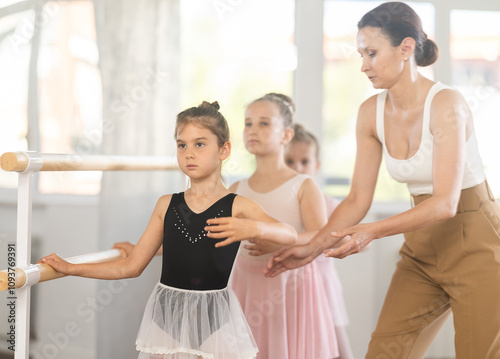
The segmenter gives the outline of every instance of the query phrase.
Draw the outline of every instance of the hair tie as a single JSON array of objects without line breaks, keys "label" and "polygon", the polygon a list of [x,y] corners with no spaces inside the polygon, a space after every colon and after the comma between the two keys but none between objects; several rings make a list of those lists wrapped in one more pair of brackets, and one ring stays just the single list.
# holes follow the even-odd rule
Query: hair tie
[{"label": "hair tie", "polygon": [[288,101],[284,98],[278,95],[273,93],[269,93],[264,96],[264,98],[270,99],[271,101],[275,100],[274,101],[282,102],[289,110],[292,115],[296,114],[295,113],[293,106],[291,105],[289,101]]}]

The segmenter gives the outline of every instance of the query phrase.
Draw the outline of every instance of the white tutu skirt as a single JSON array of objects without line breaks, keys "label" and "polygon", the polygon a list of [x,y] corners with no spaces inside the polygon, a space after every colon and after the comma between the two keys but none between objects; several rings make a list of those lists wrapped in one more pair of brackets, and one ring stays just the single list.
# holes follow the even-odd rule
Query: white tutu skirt
[{"label": "white tutu skirt", "polygon": [[226,288],[221,290],[195,291],[180,289],[166,286],[161,283],[157,283],[147,304],[136,342],[136,349],[140,352],[138,359],[254,359],[258,351],[257,347],[238,300],[232,289]]}]

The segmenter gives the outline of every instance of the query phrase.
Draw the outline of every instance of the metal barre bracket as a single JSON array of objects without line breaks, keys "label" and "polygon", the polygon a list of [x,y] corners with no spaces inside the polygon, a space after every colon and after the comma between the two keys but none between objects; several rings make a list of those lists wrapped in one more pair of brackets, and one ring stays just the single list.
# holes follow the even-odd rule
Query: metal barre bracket
[{"label": "metal barre bracket", "polygon": [[23,288],[27,286],[31,286],[37,284],[39,281],[41,277],[40,269],[35,265],[32,264],[27,267],[22,268],[26,275],[26,279],[25,283],[19,288]]},{"label": "metal barre bracket", "polygon": [[31,172],[36,172],[38,171],[42,168],[43,164],[43,160],[41,156],[38,152],[34,151],[24,151],[26,152],[21,152],[26,155],[28,159],[28,164],[25,170],[24,170],[20,173]]}]

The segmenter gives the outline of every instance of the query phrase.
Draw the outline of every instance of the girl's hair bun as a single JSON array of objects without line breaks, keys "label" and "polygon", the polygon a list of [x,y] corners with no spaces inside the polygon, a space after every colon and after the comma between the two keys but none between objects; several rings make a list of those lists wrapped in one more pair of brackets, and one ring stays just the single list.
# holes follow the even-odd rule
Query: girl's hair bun
[{"label": "girl's hair bun", "polygon": [[210,108],[214,108],[212,109],[219,110],[220,108],[220,106],[217,101],[215,101],[212,103],[206,102],[208,101],[203,101],[199,106],[199,107]]}]

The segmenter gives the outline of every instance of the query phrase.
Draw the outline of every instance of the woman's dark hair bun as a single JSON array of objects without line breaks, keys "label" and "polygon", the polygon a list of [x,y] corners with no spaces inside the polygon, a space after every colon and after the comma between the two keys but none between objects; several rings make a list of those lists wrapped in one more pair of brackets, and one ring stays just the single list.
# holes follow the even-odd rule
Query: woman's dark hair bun
[{"label": "woman's dark hair bun", "polygon": [[199,106],[199,107],[212,108],[216,110],[219,110],[220,108],[220,106],[217,101],[215,101],[212,103],[206,102],[208,101],[203,101]]},{"label": "woman's dark hair bun", "polygon": [[426,39],[422,45],[422,50],[420,53],[416,53],[416,57],[417,65],[424,67],[435,63],[439,55],[439,50],[437,45],[434,41],[430,39]]}]

